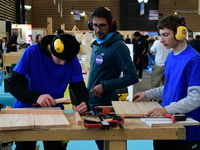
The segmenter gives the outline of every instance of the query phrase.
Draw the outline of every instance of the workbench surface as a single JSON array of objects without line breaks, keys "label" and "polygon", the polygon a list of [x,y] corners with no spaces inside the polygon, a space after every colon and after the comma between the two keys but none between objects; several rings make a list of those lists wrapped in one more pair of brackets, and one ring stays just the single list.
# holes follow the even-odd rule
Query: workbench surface
[{"label": "workbench surface", "polygon": [[39,129],[21,130],[7,131],[9,130],[0,131],[0,141],[20,141],[45,140],[126,140],[133,139],[131,140],[138,139],[185,139],[186,134],[185,132],[185,128],[182,126],[169,126],[155,127],[151,127],[142,122],[139,118],[135,119],[125,119],[124,130],[117,128],[119,127],[108,129],[110,130],[92,129],[87,129],[81,125],[76,125],[74,118],[74,114],[70,113],[65,114],[70,123],[70,127],[68,128],[61,128]]}]

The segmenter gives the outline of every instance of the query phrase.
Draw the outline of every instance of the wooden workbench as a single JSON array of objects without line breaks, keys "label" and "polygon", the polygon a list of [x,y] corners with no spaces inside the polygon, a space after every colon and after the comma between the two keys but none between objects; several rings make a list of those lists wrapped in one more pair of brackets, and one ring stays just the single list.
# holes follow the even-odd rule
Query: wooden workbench
[{"label": "wooden workbench", "polygon": [[74,114],[68,113],[67,112],[66,116],[70,123],[71,127],[67,128],[61,128],[39,129],[24,130],[10,131],[0,131],[0,141],[41,141],[72,140],[105,140],[105,150],[114,150],[118,149],[122,150],[126,150],[126,140],[151,139],[158,139],[162,140],[166,139],[170,139],[174,140],[179,139],[186,139],[186,132],[184,126],[172,126],[152,127],[148,126],[139,119],[126,119],[124,126],[125,130],[117,128],[111,128],[110,130],[92,129],[87,129],[82,126],[78,126],[74,121]]}]

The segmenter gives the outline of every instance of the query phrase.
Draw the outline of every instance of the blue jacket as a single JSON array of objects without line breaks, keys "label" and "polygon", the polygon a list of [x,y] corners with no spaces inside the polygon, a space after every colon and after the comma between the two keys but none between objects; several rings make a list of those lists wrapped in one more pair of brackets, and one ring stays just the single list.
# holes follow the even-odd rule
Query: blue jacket
[{"label": "blue jacket", "polygon": [[[91,60],[90,65],[90,70],[88,84],[88,88],[89,92],[93,87],[97,85],[102,84],[103,90],[105,92],[103,92],[101,97],[97,97],[93,95],[90,92],[89,102],[91,107],[98,106],[102,106],[111,105],[111,101],[116,100],[118,100],[118,91],[116,90],[129,86],[138,82],[138,78],[136,70],[132,60],[131,59],[130,52],[127,46],[125,45],[123,36],[118,32],[115,32],[111,38],[101,44],[97,44],[95,40],[92,46]],[[121,77],[120,78],[121,72],[123,72],[123,76]],[[100,60],[100,63],[96,62]]]}]

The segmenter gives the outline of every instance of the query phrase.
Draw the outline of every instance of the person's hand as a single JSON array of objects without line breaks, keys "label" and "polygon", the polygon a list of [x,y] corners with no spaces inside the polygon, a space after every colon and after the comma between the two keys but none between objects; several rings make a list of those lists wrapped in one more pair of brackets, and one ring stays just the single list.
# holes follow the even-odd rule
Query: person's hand
[{"label": "person's hand", "polygon": [[138,64],[139,65],[141,61],[140,58],[137,58],[136,64]]},{"label": "person's hand", "polygon": [[54,98],[53,98],[48,94],[43,94],[42,96],[41,94],[36,102],[43,107],[51,107],[52,105],[55,106],[56,104],[56,102]]},{"label": "person's hand", "polygon": [[103,94],[103,89],[101,84],[100,84],[98,85],[97,85],[90,91],[94,96],[101,97],[102,92]]},{"label": "person's hand", "polygon": [[76,111],[79,112],[80,115],[85,115],[87,111],[87,106],[85,102],[83,102],[77,106],[76,107]]},{"label": "person's hand", "polygon": [[165,112],[166,114],[167,112],[166,108],[156,108],[148,112],[147,116],[150,117],[164,116]]},{"label": "person's hand", "polygon": [[141,100],[142,99],[146,98],[146,96],[145,92],[139,92],[135,94],[132,100],[133,102],[137,102]]}]

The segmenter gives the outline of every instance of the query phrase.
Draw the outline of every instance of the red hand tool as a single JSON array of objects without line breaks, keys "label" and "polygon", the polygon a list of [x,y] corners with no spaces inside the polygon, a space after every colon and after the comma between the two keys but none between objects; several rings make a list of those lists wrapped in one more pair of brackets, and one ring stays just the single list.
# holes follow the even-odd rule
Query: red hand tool
[{"label": "red hand tool", "polygon": [[172,114],[165,113],[164,116],[166,117],[170,117],[171,118],[171,122],[174,123],[177,121],[184,121],[188,118],[184,115],[182,114],[176,114],[172,115]]}]

